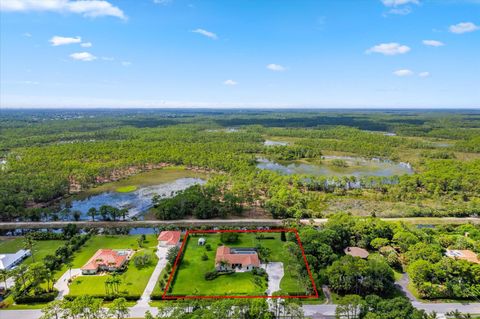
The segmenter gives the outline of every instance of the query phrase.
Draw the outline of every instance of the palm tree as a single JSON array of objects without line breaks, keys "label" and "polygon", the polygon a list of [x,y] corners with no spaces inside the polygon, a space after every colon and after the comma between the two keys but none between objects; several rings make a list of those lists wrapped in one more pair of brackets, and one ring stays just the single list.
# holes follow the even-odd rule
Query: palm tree
[{"label": "palm tree", "polygon": [[[45,279],[47,282],[47,289],[49,292],[53,290],[53,287],[54,277],[51,271],[49,271],[45,273]],[[49,284],[51,283],[52,285]]]},{"label": "palm tree", "polygon": [[97,209],[95,207],[91,207],[88,211],[87,213],[92,219],[92,221],[95,221],[95,217],[97,213]]},{"label": "palm tree", "polygon": [[72,278],[71,271],[73,267],[73,265],[71,261],[68,261],[66,265],[69,270],[69,280],[71,281]]},{"label": "palm tree", "polygon": [[23,245],[24,249],[29,250],[30,250],[31,255],[33,263],[34,262],[35,262],[34,254],[33,249],[35,245],[35,241],[31,235],[28,235],[24,237]]},{"label": "palm tree", "polygon": [[1,269],[0,272],[0,277],[1,275],[5,285],[5,290],[6,292],[8,288],[7,285],[7,280],[10,274],[10,271],[6,269]]},{"label": "palm tree", "polygon": [[128,213],[128,209],[127,208],[123,208],[120,210],[120,214],[122,217],[122,218],[124,222]]},{"label": "palm tree", "polygon": [[106,279],[105,284],[105,290],[107,295],[111,294],[110,293],[110,288],[112,285],[112,278],[110,277]]},{"label": "palm tree", "polygon": [[115,273],[114,273],[111,278],[112,284],[114,289],[114,293],[117,294],[119,293],[119,286],[121,282],[121,278]]}]

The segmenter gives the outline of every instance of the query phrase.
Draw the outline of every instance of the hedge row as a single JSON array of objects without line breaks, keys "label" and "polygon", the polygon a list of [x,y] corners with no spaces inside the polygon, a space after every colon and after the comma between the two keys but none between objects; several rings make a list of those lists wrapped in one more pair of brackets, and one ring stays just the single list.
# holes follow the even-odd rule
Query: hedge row
[{"label": "hedge row", "polygon": [[54,292],[44,293],[40,295],[21,295],[14,298],[15,303],[20,304],[26,304],[44,302],[49,302],[54,300],[58,294],[58,291],[52,291]]},{"label": "hedge row", "polygon": [[[138,294],[132,295],[121,294],[119,295],[103,295],[99,294],[101,295],[88,295],[94,298],[97,298],[102,299],[105,301],[112,301],[118,298],[124,298],[128,301],[136,301],[140,299],[141,297],[142,296]],[[70,300],[74,300],[77,296],[66,295],[65,298],[65,299]]]}]

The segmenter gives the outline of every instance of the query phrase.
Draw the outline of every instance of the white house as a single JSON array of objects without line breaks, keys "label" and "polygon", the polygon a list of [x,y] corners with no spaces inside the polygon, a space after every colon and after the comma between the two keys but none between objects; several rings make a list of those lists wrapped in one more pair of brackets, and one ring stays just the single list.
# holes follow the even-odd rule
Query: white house
[{"label": "white house", "polygon": [[31,255],[31,254],[30,250],[23,250],[23,249],[11,254],[1,254],[0,257],[0,269],[2,270],[4,269],[9,270],[13,268],[19,264],[25,259]]}]

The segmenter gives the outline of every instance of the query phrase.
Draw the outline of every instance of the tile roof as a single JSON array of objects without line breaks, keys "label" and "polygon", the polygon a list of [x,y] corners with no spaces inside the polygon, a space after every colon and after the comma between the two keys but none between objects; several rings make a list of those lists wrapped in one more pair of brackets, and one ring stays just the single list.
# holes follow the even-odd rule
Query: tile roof
[{"label": "tile roof", "polygon": [[345,254],[350,255],[354,257],[367,258],[369,255],[368,251],[362,248],[358,247],[348,247],[344,250]]},{"label": "tile roof", "polygon": [[476,253],[470,250],[448,250],[448,248],[445,254],[445,255],[451,258],[467,260],[467,261],[480,264],[480,261]]},{"label": "tile roof", "polygon": [[118,250],[106,249],[99,249],[88,261],[81,269],[84,270],[97,270],[101,266],[105,266],[117,268],[120,268],[128,258],[129,254],[121,254]]},{"label": "tile roof", "polygon": [[215,261],[218,265],[221,261],[225,261],[229,264],[240,264],[243,266],[252,265],[256,267],[260,267],[260,262],[257,253],[245,254],[236,253],[238,254],[231,253],[230,247],[225,246],[221,246],[217,248]]},{"label": "tile roof", "polygon": [[159,234],[158,239],[158,241],[164,241],[169,245],[175,245],[180,241],[181,233],[180,231],[163,231]]}]

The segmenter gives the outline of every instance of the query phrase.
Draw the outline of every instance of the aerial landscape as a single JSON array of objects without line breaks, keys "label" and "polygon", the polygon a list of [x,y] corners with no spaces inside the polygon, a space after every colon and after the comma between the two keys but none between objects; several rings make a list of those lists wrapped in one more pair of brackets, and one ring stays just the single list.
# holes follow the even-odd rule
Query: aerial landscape
[{"label": "aerial landscape", "polygon": [[152,319],[167,318],[288,319],[317,318],[360,319],[480,319],[480,3],[474,0],[262,1],[164,0],[0,0],[0,319]]}]

